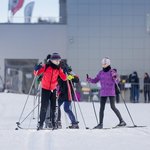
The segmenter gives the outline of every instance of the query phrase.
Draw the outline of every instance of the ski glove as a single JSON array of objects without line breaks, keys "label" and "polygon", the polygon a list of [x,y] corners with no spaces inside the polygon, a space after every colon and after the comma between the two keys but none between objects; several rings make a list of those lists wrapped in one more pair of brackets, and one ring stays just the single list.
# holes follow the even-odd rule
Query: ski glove
[{"label": "ski glove", "polygon": [[38,66],[37,64],[34,68],[35,71],[37,71],[42,68],[42,65],[40,63]]},{"label": "ski glove", "polygon": [[68,73],[72,71],[72,70],[71,66],[67,66],[63,69],[64,71],[64,73],[70,74]]},{"label": "ski glove", "polygon": [[91,78],[89,77],[85,80],[90,83],[91,82]]},{"label": "ski glove", "polygon": [[111,71],[111,74],[114,81],[118,83],[119,82],[119,78],[116,72],[117,71]]},{"label": "ski glove", "polygon": [[69,75],[68,74],[67,79],[70,80],[74,79],[74,76],[73,75]]}]

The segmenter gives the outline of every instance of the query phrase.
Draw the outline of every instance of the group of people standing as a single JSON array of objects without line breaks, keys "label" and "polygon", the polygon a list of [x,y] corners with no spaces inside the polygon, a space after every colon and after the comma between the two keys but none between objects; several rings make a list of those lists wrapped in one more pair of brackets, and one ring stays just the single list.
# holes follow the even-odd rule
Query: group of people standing
[{"label": "group of people standing", "polygon": [[[133,73],[129,75],[129,83],[131,83],[130,94],[130,98],[131,102],[136,103],[140,102],[139,101],[140,88],[140,84],[138,75],[136,71],[133,72]],[[144,76],[143,83],[144,87],[143,85],[144,102],[147,103],[147,102],[150,103],[150,77],[148,73],[145,73]]]},{"label": "group of people standing", "polygon": [[[59,121],[59,126],[61,126],[61,114],[60,107],[64,102],[64,109],[65,111],[68,115],[71,121],[71,126],[68,127],[71,128],[79,128],[78,125],[79,122],[76,119],[71,109],[71,100],[72,102],[74,96],[73,93],[73,82],[79,82],[79,78],[75,75],[71,73],[71,68],[66,64],[61,61],[61,56],[57,53],[53,53],[52,55],[48,55],[45,64],[41,65],[41,64],[35,66],[34,70],[34,74],[37,76],[41,76],[42,74],[41,81],[41,89],[42,87],[41,96],[41,101],[40,118],[37,130],[39,130],[43,129],[44,123],[46,119],[46,114],[48,110],[48,108],[50,108],[49,113],[49,117],[53,129],[57,129],[58,127],[58,123]],[[58,100],[58,115],[56,119],[56,116],[56,100]],[[51,105],[50,106],[50,107],[47,106]]]},{"label": "group of people standing", "polygon": [[[65,111],[68,115],[71,122],[71,124],[70,128],[79,128],[78,123],[79,123],[72,111],[71,108],[71,102],[74,98],[74,90],[73,83],[78,82],[79,82],[79,78],[74,74],[72,73],[72,69],[68,67],[69,66],[65,63],[61,63],[61,58],[59,54],[58,53],[54,53],[48,57],[45,64],[43,65],[40,64],[34,67],[34,73],[37,77],[38,76],[42,74],[41,83],[42,92],[41,97],[41,103],[40,118],[37,130],[39,130],[43,129],[44,122],[46,118],[46,114],[48,109],[48,105],[50,104],[50,116],[53,128],[55,129],[59,127],[56,121],[56,115],[55,117],[56,107],[56,99],[58,99],[58,114],[57,121],[61,122],[61,114],[60,107],[64,102],[64,109]],[[115,85],[118,84],[119,80],[116,70],[112,69],[110,64],[110,59],[106,57],[104,58],[103,58],[101,62],[102,68],[99,72],[95,78],[87,77],[87,82],[91,83],[95,83],[100,82],[101,86],[100,93],[100,102],[99,121],[98,125],[93,128],[96,129],[102,129],[103,127],[105,105],[108,97],[110,101],[111,110],[112,109],[118,118],[119,122],[120,123],[116,126],[124,126],[127,124],[126,123],[123,119],[118,109],[116,108],[115,103]]]}]

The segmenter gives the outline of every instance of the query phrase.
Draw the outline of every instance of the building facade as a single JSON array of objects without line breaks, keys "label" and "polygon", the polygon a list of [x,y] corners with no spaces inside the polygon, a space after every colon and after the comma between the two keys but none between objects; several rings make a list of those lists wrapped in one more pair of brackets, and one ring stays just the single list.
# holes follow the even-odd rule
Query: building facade
[{"label": "building facade", "polygon": [[74,0],[68,0],[67,2],[68,10],[67,8],[68,16],[68,22],[67,26],[68,36],[67,34],[68,40],[68,60],[82,77],[82,79],[85,78],[85,74],[88,73],[93,76],[98,72],[101,67],[100,61],[104,56],[110,57],[112,63],[112,67],[117,68],[120,74],[124,75],[128,75],[134,71],[138,72],[142,79],[144,72],[150,72],[149,66],[150,62],[150,35],[148,31],[150,22],[149,16],[150,12],[150,0]]},{"label": "building facade", "polygon": [[1,66],[0,73],[3,78],[5,77],[4,68],[5,68],[4,59],[8,58],[21,59],[39,59],[40,61],[44,59],[48,53],[55,52],[59,52],[68,62],[76,73],[80,76],[81,80],[85,80],[87,72],[91,76],[95,76],[101,68],[101,59],[106,56],[110,58],[112,63],[112,67],[117,69],[120,75],[128,75],[134,71],[137,71],[142,80],[144,72],[150,73],[149,66],[150,62],[150,1],[148,0],[64,0],[60,1],[60,24],[0,24],[0,43],[1,47],[0,64]]}]

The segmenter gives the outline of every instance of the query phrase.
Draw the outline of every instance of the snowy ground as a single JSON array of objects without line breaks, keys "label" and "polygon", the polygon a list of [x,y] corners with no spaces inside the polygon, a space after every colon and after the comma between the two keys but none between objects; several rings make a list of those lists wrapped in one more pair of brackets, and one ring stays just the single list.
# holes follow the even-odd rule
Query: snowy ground
[{"label": "snowy ground", "polygon": [[[28,95],[24,95],[5,93],[0,93],[0,116],[1,120],[0,125],[0,149],[3,150],[84,150],[120,150],[149,150],[150,148],[150,104],[127,104],[136,125],[145,125],[148,127],[142,128],[136,128],[128,129],[130,128],[125,128],[106,130],[86,130],[83,123],[81,116],[78,109],[78,116],[80,123],[80,130],[74,130],[64,129],[67,123],[64,113],[62,112],[63,129],[51,131],[21,130],[15,130],[16,126],[16,121],[18,121],[21,112],[26,99]],[[96,120],[93,113],[92,104],[90,103],[81,102],[80,104],[85,120],[87,126],[91,128],[96,125]],[[105,110],[104,127],[110,127],[115,126],[118,122],[116,117],[110,108],[108,103]],[[124,119],[128,125],[132,125],[132,123],[127,112],[123,103],[117,105],[117,107],[120,111]],[[37,120],[33,120],[30,116],[22,125],[27,127],[29,126],[35,127]],[[33,97],[30,97],[28,101],[25,113],[22,118],[33,108]],[[97,113],[99,109],[99,103],[95,103],[96,107]],[[37,110],[34,115],[36,118]]]}]

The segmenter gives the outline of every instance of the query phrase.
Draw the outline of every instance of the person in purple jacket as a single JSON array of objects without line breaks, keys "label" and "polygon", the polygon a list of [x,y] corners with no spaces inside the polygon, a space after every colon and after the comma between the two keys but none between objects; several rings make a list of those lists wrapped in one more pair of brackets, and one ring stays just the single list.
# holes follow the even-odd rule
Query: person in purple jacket
[{"label": "person in purple jacket", "polygon": [[115,84],[119,82],[119,78],[116,72],[112,69],[111,68],[110,63],[110,59],[106,57],[104,58],[103,58],[101,62],[102,64],[102,70],[100,71],[99,72],[96,77],[92,79],[93,78],[88,77],[87,80],[87,81],[91,83],[95,83],[100,82],[101,86],[100,93],[100,105],[99,120],[99,124],[93,128],[96,129],[102,129],[103,127],[103,125],[104,111],[107,98],[108,97],[109,97],[111,109],[112,109],[118,118],[119,120],[119,124],[116,126],[126,126],[126,124],[121,115],[118,109],[116,108],[115,103]]}]

